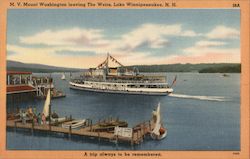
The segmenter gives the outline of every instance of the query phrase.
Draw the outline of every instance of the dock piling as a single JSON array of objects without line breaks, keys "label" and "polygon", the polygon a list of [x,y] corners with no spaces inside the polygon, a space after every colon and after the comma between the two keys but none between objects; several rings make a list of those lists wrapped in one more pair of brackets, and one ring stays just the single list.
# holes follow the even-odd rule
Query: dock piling
[{"label": "dock piling", "polygon": [[90,131],[92,131],[92,120],[90,120]]},{"label": "dock piling", "polygon": [[139,140],[139,131],[137,129],[136,133],[137,135],[137,140]]},{"label": "dock piling", "polygon": [[72,128],[70,124],[69,129],[69,138],[71,138]]},{"label": "dock piling", "polygon": [[141,125],[141,142],[143,142],[143,138],[144,134],[143,125],[141,123],[140,127]]},{"label": "dock piling", "polygon": [[145,128],[145,123],[144,121],[142,127],[143,125],[143,139],[145,136],[146,131]]},{"label": "dock piling", "polygon": [[17,121],[14,122],[15,132],[17,131]]},{"label": "dock piling", "polygon": [[34,120],[32,120],[32,122],[31,133],[33,136],[34,128]]},{"label": "dock piling", "polygon": [[116,135],[116,144],[118,144],[118,139],[119,141],[118,135]]},{"label": "dock piling", "polygon": [[98,140],[100,143],[101,138],[100,140],[100,132],[98,132]]},{"label": "dock piling", "polygon": [[149,131],[151,131],[151,121],[150,120],[148,121],[149,125]]},{"label": "dock piling", "polygon": [[90,126],[89,125],[89,119],[87,117],[86,122],[86,127]]},{"label": "dock piling", "polygon": [[132,128],[132,133],[131,142],[131,146],[135,145],[134,144],[134,139],[133,141],[134,137],[134,128]]}]

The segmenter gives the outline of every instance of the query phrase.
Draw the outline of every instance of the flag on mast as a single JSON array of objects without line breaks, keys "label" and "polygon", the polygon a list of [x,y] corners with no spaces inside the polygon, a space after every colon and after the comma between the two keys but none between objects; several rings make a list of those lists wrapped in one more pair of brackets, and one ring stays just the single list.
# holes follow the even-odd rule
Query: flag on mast
[{"label": "flag on mast", "polygon": [[175,77],[171,85],[171,87],[176,84],[177,80],[177,75],[175,75]]}]

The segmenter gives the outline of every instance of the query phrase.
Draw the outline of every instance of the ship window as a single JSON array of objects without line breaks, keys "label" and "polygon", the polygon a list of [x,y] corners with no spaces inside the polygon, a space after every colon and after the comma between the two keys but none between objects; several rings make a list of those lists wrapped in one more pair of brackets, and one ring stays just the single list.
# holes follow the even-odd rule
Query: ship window
[{"label": "ship window", "polygon": [[136,85],[129,85],[130,88],[136,88]]},{"label": "ship window", "polygon": [[140,85],[141,88],[147,88],[147,85]]},{"label": "ship window", "polygon": [[148,88],[157,88],[157,85],[152,85]]}]

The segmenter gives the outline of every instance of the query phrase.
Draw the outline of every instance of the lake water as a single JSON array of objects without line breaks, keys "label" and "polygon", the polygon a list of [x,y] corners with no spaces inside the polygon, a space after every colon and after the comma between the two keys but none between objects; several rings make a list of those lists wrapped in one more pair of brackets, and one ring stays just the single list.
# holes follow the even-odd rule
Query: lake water
[{"label": "lake water", "polygon": [[[93,140],[87,138],[75,137],[74,136],[70,139],[62,134],[49,134],[37,132],[32,135],[30,131],[22,130],[15,131],[11,129],[7,129],[7,149],[12,149],[17,150],[21,149],[34,150],[124,150],[236,150],[240,150],[240,74],[229,74],[229,77],[224,77],[220,74],[177,73],[168,73],[168,80],[170,84],[177,74],[177,82],[174,88],[174,93],[169,96],[155,96],[133,95],[107,94],[81,91],[69,89],[68,82],[61,80],[61,74],[54,73],[53,76],[56,88],[66,93],[66,98],[52,99],[52,110],[54,110],[61,116],[71,115],[75,118],[90,118],[96,121],[112,116],[125,120],[129,123],[129,128],[140,122],[145,121],[150,119],[152,111],[160,101],[163,121],[168,130],[168,135],[164,140],[158,141],[147,139],[139,145],[131,147],[130,145],[122,144],[118,143],[118,145],[109,142]],[[29,101],[31,102],[19,103],[19,107],[37,106],[37,110],[41,112],[43,108],[44,100]],[[65,74],[68,81],[69,80],[69,74]]]}]

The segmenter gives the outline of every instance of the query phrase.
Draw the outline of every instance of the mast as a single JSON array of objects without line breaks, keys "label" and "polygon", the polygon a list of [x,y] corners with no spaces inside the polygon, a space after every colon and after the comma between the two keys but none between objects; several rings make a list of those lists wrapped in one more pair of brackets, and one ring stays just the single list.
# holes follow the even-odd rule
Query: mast
[{"label": "mast", "polygon": [[120,66],[124,66],[113,57],[108,53],[107,54],[107,58],[103,61],[105,62],[103,62],[96,67],[97,69],[104,68],[104,67],[109,68],[108,66],[109,64],[109,59],[113,62],[114,62]]},{"label": "mast", "polygon": [[108,69],[109,60],[109,56],[110,56],[108,52],[107,54],[106,65],[106,69]]}]

